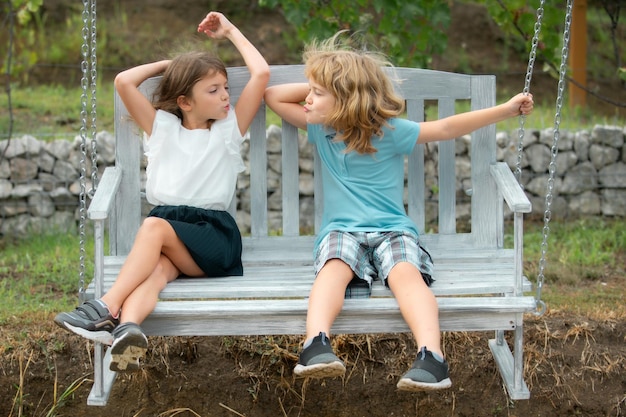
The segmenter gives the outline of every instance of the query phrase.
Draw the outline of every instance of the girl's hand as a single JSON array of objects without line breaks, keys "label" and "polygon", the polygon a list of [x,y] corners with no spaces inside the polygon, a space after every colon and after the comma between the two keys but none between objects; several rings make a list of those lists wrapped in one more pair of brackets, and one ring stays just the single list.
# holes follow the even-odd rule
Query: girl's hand
[{"label": "girl's hand", "polygon": [[509,100],[508,105],[510,106],[511,112],[513,116],[520,115],[528,115],[533,112],[534,105],[533,98],[532,94],[528,94],[520,93]]},{"label": "girl's hand", "polygon": [[234,26],[222,13],[216,12],[211,12],[199,23],[197,31],[205,33],[209,37],[215,39],[222,39],[226,37],[230,31]]}]

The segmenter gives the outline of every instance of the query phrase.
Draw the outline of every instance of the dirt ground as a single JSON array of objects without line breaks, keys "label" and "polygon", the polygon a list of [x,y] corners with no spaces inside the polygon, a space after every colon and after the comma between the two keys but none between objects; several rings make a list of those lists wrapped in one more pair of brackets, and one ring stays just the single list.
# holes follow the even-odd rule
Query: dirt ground
[{"label": "dirt ground", "polygon": [[[443,333],[444,349],[451,367],[452,389],[434,393],[409,393],[398,391],[394,385],[414,359],[415,349],[407,334],[390,334],[362,336],[339,335],[333,340],[336,350],[348,364],[346,377],[322,381],[295,379],[292,373],[301,337],[293,336],[241,338],[199,337],[150,337],[150,348],[142,371],[129,375],[119,374],[106,407],[89,407],[85,404],[92,385],[91,343],[77,336],[71,335],[51,324],[24,326],[20,323],[7,324],[0,331],[4,346],[22,346],[0,352],[0,416],[222,416],[273,417],[288,416],[315,417],[440,416],[479,417],[485,416],[608,417],[626,416],[626,321],[606,315],[601,320],[578,316],[565,312],[550,312],[542,318],[528,317],[525,333],[525,379],[532,393],[529,400],[512,401],[508,399],[487,344],[492,334],[476,333]],[[55,410],[57,414],[45,414],[72,384],[79,385]]]}]

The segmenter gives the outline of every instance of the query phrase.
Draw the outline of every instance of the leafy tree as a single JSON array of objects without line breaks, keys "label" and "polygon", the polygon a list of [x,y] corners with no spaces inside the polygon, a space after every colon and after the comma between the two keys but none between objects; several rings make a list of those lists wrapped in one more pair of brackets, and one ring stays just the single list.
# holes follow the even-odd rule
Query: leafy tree
[{"label": "leafy tree", "polygon": [[[510,41],[519,46],[519,50],[528,53],[535,30],[536,25],[538,8],[540,4],[539,0],[475,0],[478,3],[484,4],[494,21],[499,24],[503,31]],[[557,6],[545,2],[542,17],[541,31],[537,51],[537,59],[543,62],[546,69],[556,76],[561,61],[563,30],[565,23],[565,4]],[[601,57],[596,56],[600,63],[590,70],[607,78],[615,77],[626,82],[626,69],[622,65],[618,26],[620,14],[626,4],[626,0],[588,0],[588,10],[603,10],[610,23],[605,39],[612,45],[613,56]],[[626,107],[626,103],[614,100],[604,96],[595,91],[585,88],[587,92],[608,103],[617,107]]]},{"label": "leafy tree", "polygon": [[[539,5],[539,0],[509,0],[505,1],[497,0],[476,0],[476,2],[485,5],[491,17],[500,27],[513,45],[515,51],[528,53],[535,30],[537,19],[537,9]],[[560,62],[562,30],[564,23],[564,9],[556,8],[552,5],[543,6],[541,29],[537,51],[538,57],[545,62],[556,63]]]},{"label": "leafy tree", "polygon": [[[17,72],[24,72],[36,62],[37,57],[30,47],[35,43],[36,33],[35,29],[27,26],[31,19],[42,6],[44,0],[6,0],[2,5],[2,10],[6,20],[8,31],[6,36],[8,45],[2,63],[2,72],[6,75],[5,89],[7,97],[7,106],[9,117],[8,130],[7,135],[8,139],[6,147],[0,150],[0,160],[3,159],[10,142],[13,126],[13,114],[11,94],[11,84],[12,76]],[[17,65],[14,66],[13,61],[17,51],[21,52],[17,55],[20,59],[16,61]],[[15,41],[17,37],[21,41],[16,45]],[[15,35],[19,30],[19,36]]]},{"label": "leafy tree", "polygon": [[445,31],[450,22],[450,13],[448,2],[437,0],[410,1],[404,0],[358,0],[347,2],[343,0],[258,0],[261,6],[273,8],[280,6],[287,21],[295,27],[299,38],[305,42],[315,38],[320,39],[329,38],[341,29],[360,34],[366,42],[374,44],[376,48],[387,55],[396,65],[429,67],[433,54],[440,54],[445,50],[447,39]]},{"label": "leafy tree", "polygon": [[7,33],[3,35],[3,39],[7,42],[6,55],[0,57],[2,64],[2,72],[6,75],[8,80],[12,77],[22,75],[36,63],[38,58],[35,46],[37,44],[38,34],[37,28],[39,21],[39,13],[43,4],[43,0],[5,0],[2,4],[2,14],[5,16],[6,22]]}]

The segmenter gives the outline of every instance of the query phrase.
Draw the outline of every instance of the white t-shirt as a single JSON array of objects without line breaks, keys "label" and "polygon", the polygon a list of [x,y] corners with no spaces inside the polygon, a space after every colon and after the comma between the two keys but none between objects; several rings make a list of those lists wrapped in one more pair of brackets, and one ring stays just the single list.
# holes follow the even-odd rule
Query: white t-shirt
[{"label": "white t-shirt", "polygon": [[240,133],[234,110],[230,111],[225,119],[214,122],[211,129],[199,129],[189,130],[183,127],[179,118],[169,112],[158,110],[153,125],[152,134],[149,138],[144,135],[144,148],[148,161],[147,170],[146,196],[149,202],[155,205],[185,205],[207,209],[226,210],[229,206],[234,195],[238,173],[246,169],[239,151],[244,139]]}]

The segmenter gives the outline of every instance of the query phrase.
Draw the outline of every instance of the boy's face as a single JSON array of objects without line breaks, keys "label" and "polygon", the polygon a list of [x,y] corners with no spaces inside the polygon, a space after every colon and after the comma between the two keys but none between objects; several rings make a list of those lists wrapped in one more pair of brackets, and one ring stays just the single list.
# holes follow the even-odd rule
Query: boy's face
[{"label": "boy's face", "polygon": [[306,120],[308,124],[324,124],[327,115],[333,111],[336,101],[335,97],[327,90],[312,79],[309,83],[310,87],[310,91],[305,100],[304,108]]}]

